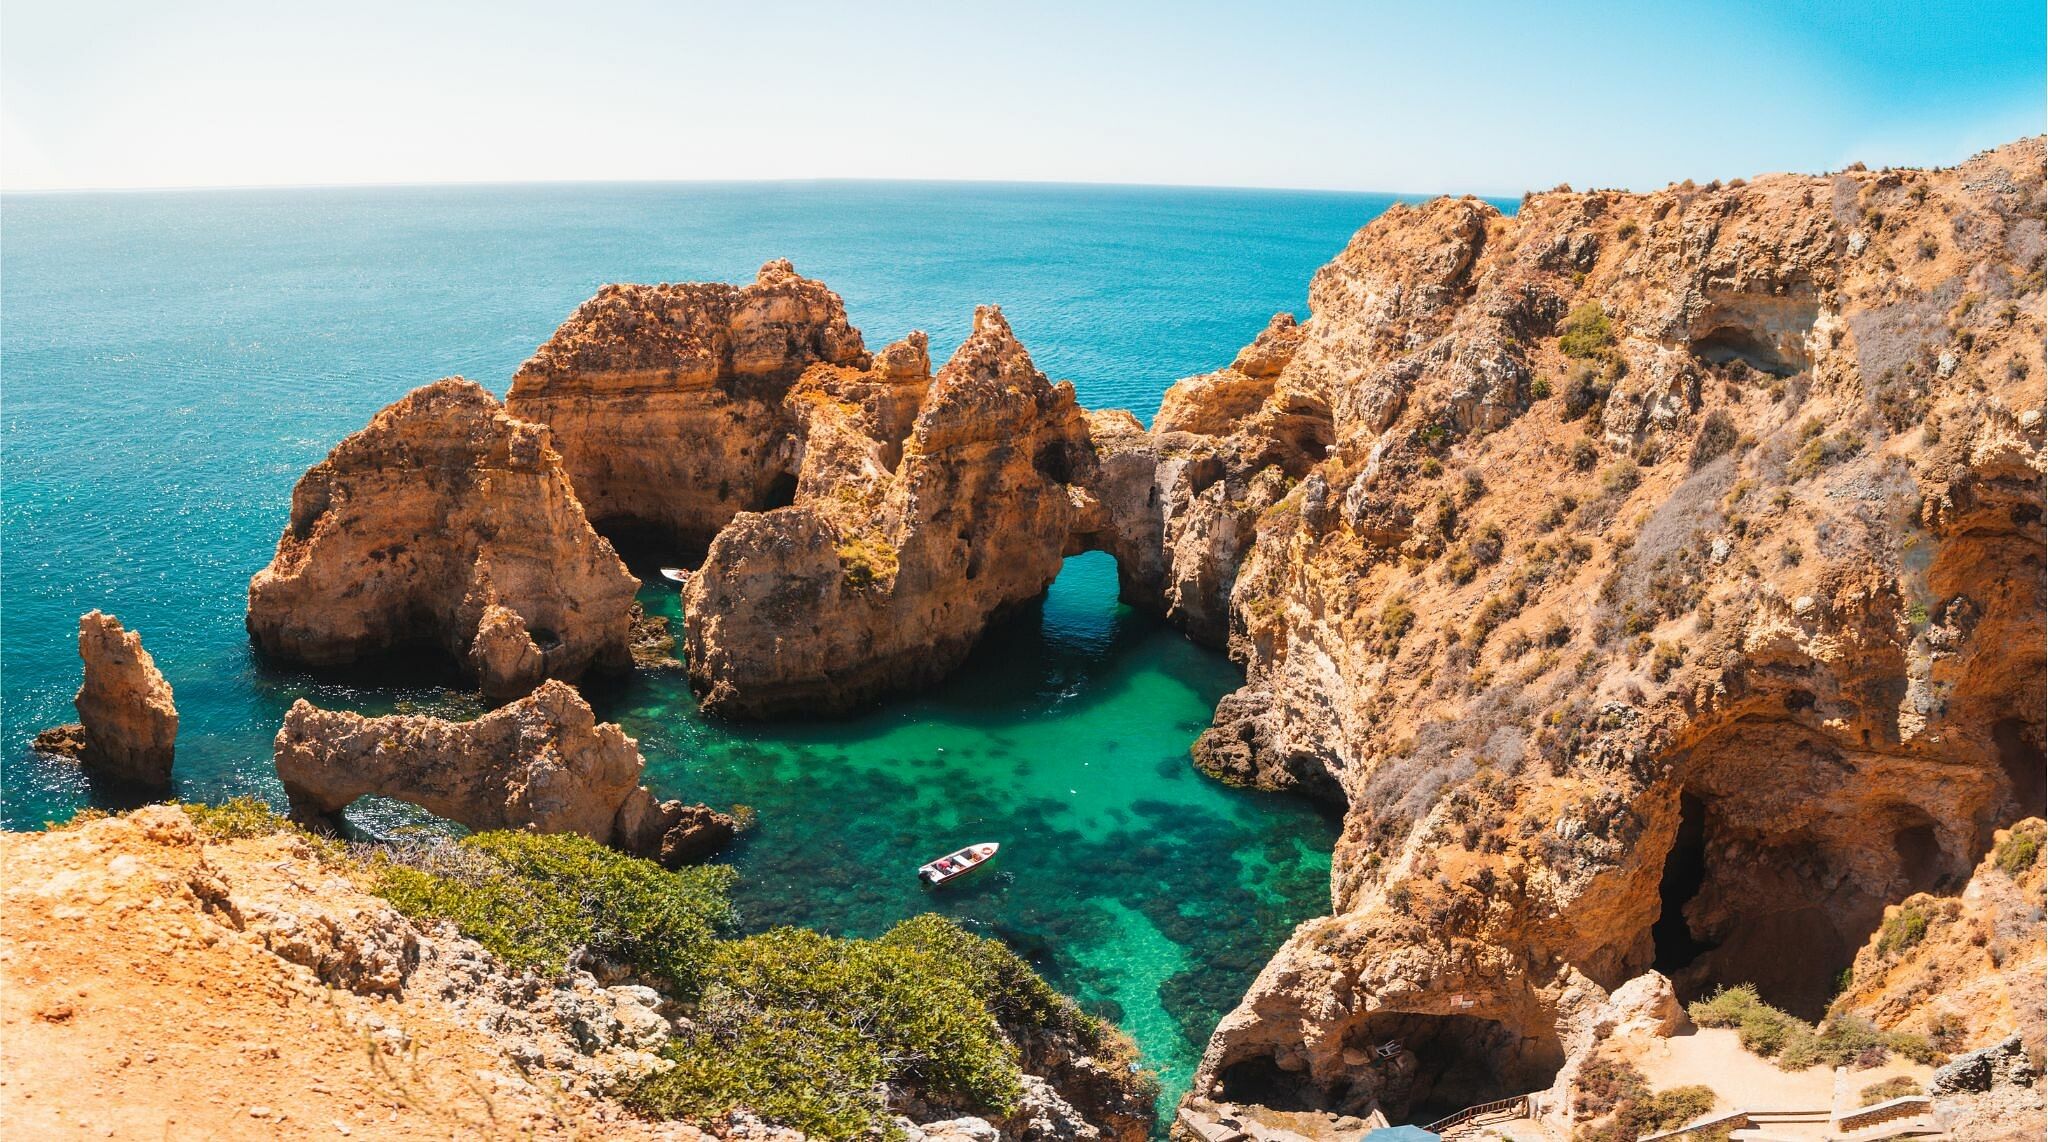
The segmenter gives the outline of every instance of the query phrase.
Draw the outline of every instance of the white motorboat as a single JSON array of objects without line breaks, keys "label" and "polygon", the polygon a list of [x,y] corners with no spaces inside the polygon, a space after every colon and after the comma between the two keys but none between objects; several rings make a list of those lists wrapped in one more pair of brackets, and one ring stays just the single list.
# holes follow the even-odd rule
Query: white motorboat
[{"label": "white motorboat", "polygon": [[669,567],[663,567],[658,570],[662,578],[678,586],[685,586],[689,579],[690,573],[687,569]]},{"label": "white motorboat", "polygon": [[921,866],[918,870],[919,877],[927,886],[937,887],[963,876],[984,865],[995,856],[1000,846],[996,843],[990,842],[971,845]]}]

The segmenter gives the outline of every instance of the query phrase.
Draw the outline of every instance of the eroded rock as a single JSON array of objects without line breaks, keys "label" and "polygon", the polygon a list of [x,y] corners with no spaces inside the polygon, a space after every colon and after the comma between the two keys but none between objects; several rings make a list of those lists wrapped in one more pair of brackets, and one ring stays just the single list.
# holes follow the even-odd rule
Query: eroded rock
[{"label": "eroded rock", "polygon": [[546,677],[572,679],[593,668],[623,669],[630,665],[628,612],[638,583],[589,524],[543,427],[513,418],[480,385],[451,377],[419,389],[385,409],[305,475],[294,490],[291,517],[272,563],[250,581],[247,627],[260,649],[280,660],[326,669],[370,662],[424,643],[477,679],[488,697],[501,701],[529,692]]},{"label": "eroded rock", "polygon": [[73,701],[82,721],[38,732],[31,746],[37,751],[78,760],[89,776],[125,790],[156,794],[169,791],[179,719],[170,687],[136,632],[125,631],[116,618],[94,609],[79,620],[79,651],[84,667],[84,680]]},{"label": "eroded rock", "polygon": [[276,740],[275,764],[296,818],[327,823],[358,798],[374,794],[406,801],[474,830],[525,829],[551,833],[573,832],[673,866],[707,856],[731,840],[736,826],[731,816],[674,801],[659,802],[639,782],[645,764],[634,741],[613,723],[597,723],[589,706],[568,684],[551,679],[527,697],[470,722],[455,722],[415,714],[374,717],[318,709],[302,699],[293,705]]}]

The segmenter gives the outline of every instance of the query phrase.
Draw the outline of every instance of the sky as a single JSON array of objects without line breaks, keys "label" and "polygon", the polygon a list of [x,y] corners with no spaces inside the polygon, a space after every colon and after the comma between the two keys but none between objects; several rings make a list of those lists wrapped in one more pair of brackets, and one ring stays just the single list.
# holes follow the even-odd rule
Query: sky
[{"label": "sky", "polygon": [[1106,182],[1506,194],[1556,185],[1630,187],[1847,165],[1938,165],[2044,129],[2048,10],[2041,0],[1733,0],[1679,4],[1542,2],[1252,3],[1152,0],[1072,2],[686,0],[326,0],[8,0],[0,9],[0,190],[465,182],[861,178]]}]

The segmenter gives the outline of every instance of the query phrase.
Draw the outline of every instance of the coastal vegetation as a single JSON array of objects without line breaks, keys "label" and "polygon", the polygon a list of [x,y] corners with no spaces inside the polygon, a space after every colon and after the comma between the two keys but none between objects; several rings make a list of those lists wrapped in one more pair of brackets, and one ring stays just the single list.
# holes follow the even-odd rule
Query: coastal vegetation
[{"label": "coastal vegetation", "polygon": [[1941,1053],[1927,1037],[1911,1033],[1880,1031],[1864,1020],[1844,1015],[1830,1015],[1815,1025],[1762,1001],[1753,986],[1746,984],[1721,989],[1707,999],[1694,1002],[1687,1010],[1694,1022],[1703,1027],[1736,1029],[1742,1046],[1758,1056],[1773,1059],[1782,1070],[1797,1071],[1813,1066],[1878,1065],[1895,1053],[1922,1064],[1938,1061]]},{"label": "coastal vegetation", "polygon": [[1022,1092],[1021,1044],[1055,1037],[1081,1053],[1118,1064],[1113,1071],[1147,1104],[1157,1095],[1156,1079],[1130,1065],[1137,1055],[1128,1039],[1057,992],[1009,949],[931,913],[907,919],[876,940],[846,939],[788,926],[737,939],[731,935],[733,870],[714,864],[670,871],[574,835],[498,831],[463,838],[380,847],[364,861],[372,889],[413,920],[446,920],[509,963],[547,974],[602,960],[654,986],[683,1011],[682,1029],[662,1053],[672,1065],[629,1087],[626,1102],[662,1117],[708,1120],[741,1108],[818,1138],[848,1139],[892,1131],[891,1093],[913,1090],[922,1101],[997,1118],[1016,1112]]}]

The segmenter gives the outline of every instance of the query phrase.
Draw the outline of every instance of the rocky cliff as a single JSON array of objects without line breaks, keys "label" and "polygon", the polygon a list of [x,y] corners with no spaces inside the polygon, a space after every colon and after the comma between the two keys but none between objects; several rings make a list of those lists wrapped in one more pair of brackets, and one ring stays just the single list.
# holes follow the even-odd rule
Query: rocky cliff
[{"label": "rocky cliff", "polygon": [[936,376],[921,332],[870,355],[836,294],[779,260],[765,265],[752,285],[608,286],[578,310],[514,377],[509,410],[552,427],[578,494],[607,532],[646,542],[682,561],[705,552],[685,596],[685,658],[706,709],[731,716],[842,712],[890,692],[926,685],[954,669],[994,616],[1041,593],[1075,543],[1102,545],[1122,525],[1090,495],[1096,453],[1071,387],[1045,378],[993,306],[977,312],[973,333]]},{"label": "rocky cliff", "polygon": [[2048,851],[2043,820],[2034,817],[1997,834],[1991,848],[1960,892],[1917,893],[1886,909],[1883,920],[1857,954],[1842,992],[1833,1001],[1832,1010],[1866,1018],[1881,1029],[1908,1031],[1960,1046],[1991,1043],[2017,1028],[2037,1056],[2043,1047],[2043,1014],[2048,1005],[2048,952],[2041,920],[2048,908]]},{"label": "rocky cliff", "polygon": [[84,680],[73,701],[82,721],[39,732],[33,744],[38,751],[76,758],[91,778],[122,791],[160,794],[170,790],[178,717],[171,688],[142,644],[139,633],[126,631],[116,618],[94,609],[79,621],[79,651],[84,667]]},{"label": "rocky cliff", "polygon": [[925,388],[913,421],[892,416],[891,390],[906,383],[921,387],[921,339],[870,373],[822,370],[807,374],[788,400],[802,410],[801,468],[793,506],[738,516],[719,534],[685,594],[687,662],[706,709],[722,713],[832,712],[939,679],[957,666],[993,617],[1042,593],[1058,572],[1078,510],[1078,484],[1095,457],[1071,385],[1053,383],[1037,370],[995,307],[976,312],[973,333]]},{"label": "rocky cliff", "polygon": [[272,562],[250,582],[247,627],[260,649],[279,660],[316,667],[345,667],[426,645],[478,680],[487,696],[502,701],[529,692],[545,678],[576,678],[589,668],[624,669],[630,665],[629,612],[638,583],[588,522],[544,427],[511,417],[482,387],[457,377],[422,387],[382,411],[301,478],[293,493],[290,521]]},{"label": "rocky cliff", "polygon": [[645,764],[634,741],[615,724],[597,722],[587,702],[569,685],[552,679],[526,697],[467,723],[410,715],[375,717],[319,709],[302,699],[293,705],[276,739],[275,765],[296,817],[311,823],[330,823],[357,798],[374,794],[406,801],[472,830],[527,829],[545,833],[576,833],[673,867],[711,855],[734,837],[735,819],[699,805],[657,801],[639,782]]},{"label": "rocky cliff", "polygon": [[753,284],[742,287],[716,283],[607,286],[578,309],[514,376],[506,405],[513,416],[550,426],[565,468],[592,519],[609,530],[654,529],[664,541],[701,549],[739,511],[759,511],[791,501],[799,460],[790,445],[795,428],[782,400],[789,386],[813,363],[866,369],[870,359],[839,298],[819,282],[799,277],[787,260],[764,264]]},{"label": "rocky cliff", "polygon": [[1389,1113],[1546,1086],[1610,988],[1656,966],[1689,998],[1722,983],[1755,982],[1772,1003],[1817,1016],[1888,907],[1915,892],[1955,893],[2002,826],[2043,810],[2042,143],[2031,139],[1949,170],[1787,175],[1644,194],[1555,192],[1531,196],[1511,218],[1469,198],[1390,209],[1315,277],[1308,322],[1277,322],[1229,371],[1177,385],[1161,421],[1227,447],[1220,496],[1189,508],[1227,535],[1256,507],[1255,536],[1226,590],[1230,648],[1249,674],[1196,750],[1206,768],[1235,780],[1322,792],[1347,811],[1333,871],[1333,915],[1301,926],[1210,1042],[1197,1087],[1292,1109],[1372,1106],[1388,1089],[1369,1046],[1400,1038],[1420,1060]]}]

